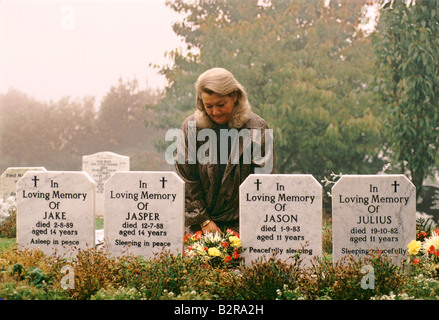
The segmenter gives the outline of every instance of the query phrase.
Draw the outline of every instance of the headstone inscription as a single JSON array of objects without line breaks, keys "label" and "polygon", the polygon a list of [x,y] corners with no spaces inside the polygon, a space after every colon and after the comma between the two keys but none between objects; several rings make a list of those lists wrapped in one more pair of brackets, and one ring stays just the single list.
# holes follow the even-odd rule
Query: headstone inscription
[{"label": "headstone inscription", "polygon": [[94,209],[95,183],[87,173],[83,172],[41,171],[29,171],[17,182],[17,242],[20,248],[40,248],[46,255],[56,253],[60,255],[75,256],[75,249],[86,249],[94,246],[95,240],[95,214]]},{"label": "headstone inscription", "polygon": [[184,221],[184,181],[173,172],[163,172],[131,171],[129,172],[115,172],[105,184],[104,243],[110,253],[116,256],[125,252],[136,255],[152,258],[154,254],[164,250],[176,253],[183,253]]},{"label": "headstone inscription", "polygon": [[332,188],[333,253],[333,259],[334,263],[338,261],[343,257],[349,255],[356,257],[363,257],[373,252],[380,251],[393,259],[394,263],[399,263],[406,258],[408,243],[415,238],[416,220],[416,191],[414,185],[403,175],[343,175]]},{"label": "headstone inscription", "polygon": [[0,177],[0,193],[4,200],[12,196],[16,198],[16,184],[21,177],[29,170],[36,171],[46,171],[45,167],[8,167],[3,173]]},{"label": "headstone inscription", "polygon": [[82,170],[88,173],[97,183],[96,192],[96,215],[100,217],[104,217],[104,182],[110,177],[113,172],[120,171],[130,171],[130,157],[121,155],[111,152],[99,152],[91,155],[86,155],[82,157]]},{"label": "headstone inscription", "polygon": [[262,175],[252,174],[240,185],[240,236],[242,246],[245,250],[243,254],[246,264],[258,259],[269,258],[276,252],[276,257],[285,261],[299,253],[304,265],[309,263],[313,257],[321,256],[322,250],[322,187],[312,175],[302,174],[278,174]]}]

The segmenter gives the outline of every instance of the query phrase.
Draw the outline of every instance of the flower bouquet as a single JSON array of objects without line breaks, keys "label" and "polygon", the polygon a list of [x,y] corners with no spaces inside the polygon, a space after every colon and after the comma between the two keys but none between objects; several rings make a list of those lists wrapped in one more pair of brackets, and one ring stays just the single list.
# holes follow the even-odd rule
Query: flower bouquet
[{"label": "flower bouquet", "polygon": [[235,267],[241,261],[241,242],[238,234],[231,229],[227,229],[225,233],[211,233],[203,234],[200,230],[194,234],[188,234],[184,237],[185,249],[185,256],[192,257],[198,257],[203,262],[214,267]]},{"label": "flower bouquet", "polygon": [[419,232],[416,240],[412,240],[407,246],[408,251],[412,259],[412,264],[417,265],[421,265],[427,269],[426,271],[431,272],[433,276],[439,276],[439,229],[435,229],[429,236],[426,232]]}]

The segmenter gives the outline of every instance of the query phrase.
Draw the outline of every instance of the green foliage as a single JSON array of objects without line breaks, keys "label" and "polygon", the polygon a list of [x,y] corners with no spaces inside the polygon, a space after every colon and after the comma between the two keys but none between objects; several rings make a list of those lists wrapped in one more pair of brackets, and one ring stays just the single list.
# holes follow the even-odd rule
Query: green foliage
[{"label": "green foliage", "polygon": [[418,299],[429,300],[437,300],[439,296],[439,280],[428,277],[426,277],[421,273],[417,274],[414,274],[413,277],[408,277],[408,282],[406,286],[407,295],[414,297]]},{"label": "green foliage", "polygon": [[188,276],[189,270],[198,273],[200,276],[204,274],[201,265],[190,259],[166,253],[157,256],[157,259],[145,261],[139,258],[134,265],[136,268],[130,272],[130,278],[127,285],[136,287],[142,294],[142,296],[148,299],[159,299],[165,290],[172,292],[177,295],[181,293],[187,287],[191,287],[197,283],[192,283],[195,279]]},{"label": "green foliage", "polygon": [[57,102],[44,103],[36,100],[14,89],[10,89],[7,93],[0,95],[0,138],[2,142],[0,146],[1,157],[0,166],[5,168],[9,166],[43,166],[56,169],[72,166],[74,160],[71,156],[77,153],[75,143],[81,143],[88,138],[92,127],[94,99],[89,98],[73,101],[66,97],[61,99]]},{"label": "green foliage", "polygon": [[383,165],[377,156],[381,139],[381,124],[371,86],[373,70],[372,47],[369,39],[363,36],[355,27],[361,16],[361,9],[366,1],[331,1],[330,7],[324,7],[324,1],[271,1],[269,5],[260,5],[260,1],[242,1],[196,1],[192,2],[168,1],[168,5],[174,10],[186,16],[183,21],[174,25],[174,31],[186,41],[188,52],[177,50],[170,53],[174,65],[161,67],[160,71],[169,81],[165,97],[158,105],[156,110],[161,116],[161,127],[178,127],[183,119],[195,109],[194,83],[200,73],[211,67],[223,67],[231,71],[246,88],[253,110],[267,120],[274,132],[278,169],[280,173],[292,172],[313,173],[319,180],[333,170],[351,173],[376,173]]},{"label": "green foliage", "polygon": [[403,1],[387,2],[381,11],[380,27],[374,38],[374,46],[377,59],[376,75],[377,91],[380,96],[387,115],[388,135],[394,155],[394,159],[400,166],[402,172],[408,170],[417,189],[417,195],[421,194],[423,179],[430,173],[435,160],[439,143],[439,33],[439,0],[422,0],[414,2],[410,1],[408,5]]},{"label": "green foliage", "polygon": [[22,281],[27,280],[38,288],[39,288],[46,284],[46,280],[48,280],[48,279],[44,274],[41,269],[40,269],[36,267],[31,267],[27,269],[22,266],[22,265],[18,263],[13,265],[12,270],[12,274],[17,276],[18,279]]},{"label": "green foliage", "polygon": [[431,218],[424,218],[420,217],[416,219],[416,228],[417,240],[423,241],[425,238],[430,237],[435,224],[434,220]]},{"label": "green foliage", "polygon": [[[348,257],[334,264],[327,260],[314,259],[311,267],[307,268],[300,265],[300,259],[289,263],[272,258],[263,261],[259,260],[248,266],[241,266],[234,269],[213,268],[196,259],[163,252],[150,259],[128,255],[112,257],[101,249],[82,250],[75,259],[67,260],[53,256],[45,256],[40,250],[19,250],[15,249],[0,252],[0,298],[5,299],[19,299],[128,300],[150,299],[155,300],[196,300],[200,299],[217,300],[328,299],[348,300],[389,299],[406,299],[411,298],[438,299],[439,287],[437,279],[426,278],[425,273],[415,268],[407,270],[393,264],[390,258],[378,254],[359,259]],[[74,289],[62,289],[60,283],[63,276],[60,269],[67,264],[74,268]],[[361,282],[365,275],[363,271],[363,266],[370,266],[374,269],[375,289],[362,289]]]},{"label": "green foliage", "polygon": [[278,291],[281,287],[285,290],[294,290],[298,285],[297,283],[298,279],[300,262],[296,261],[289,264],[278,259],[274,256],[266,260],[260,260],[255,262],[249,267],[243,267],[242,272],[236,287],[236,294],[239,299],[250,300],[273,300],[278,298]]},{"label": "green foliage", "polygon": [[[348,256],[334,263],[327,261],[316,259],[312,267],[299,283],[301,296],[307,299],[320,299],[351,300],[356,299],[363,300],[367,300],[374,296],[389,294],[403,289],[406,279],[403,270],[399,267],[393,264],[390,258],[379,255],[375,256],[372,255],[362,259],[357,259],[351,256]],[[365,275],[363,266],[370,266],[374,271],[374,289],[364,289],[360,283]]]},{"label": "green foliage", "polygon": [[53,285],[53,278],[50,272],[46,273],[41,269],[35,265],[39,262],[33,261],[34,266],[28,266],[28,257],[41,257],[40,253],[19,252],[14,250],[13,252],[17,253],[21,256],[19,259],[23,264],[18,262],[14,263],[10,260],[8,265],[2,259],[14,258],[14,254],[9,254],[5,251],[2,258],[0,258],[0,297],[12,300],[45,300],[70,299],[66,292]]}]

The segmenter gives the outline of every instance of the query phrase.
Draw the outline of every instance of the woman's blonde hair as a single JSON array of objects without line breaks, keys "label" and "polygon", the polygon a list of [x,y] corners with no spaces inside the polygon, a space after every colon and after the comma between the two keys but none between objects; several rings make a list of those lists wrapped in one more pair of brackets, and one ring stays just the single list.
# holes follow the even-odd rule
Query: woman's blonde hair
[{"label": "woman's blonde hair", "polygon": [[[251,109],[244,88],[235,78],[231,72],[223,68],[212,68],[201,74],[195,84],[196,92],[196,104],[198,111],[199,122],[205,121],[209,122],[210,118],[207,114],[205,110],[201,95],[203,92],[209,94],[216,94],[220,96],[229,96],[233,97],[236,95],[237,99],[230,123],[229,122],[229,127],[238,128],[242,127],[248,119],[248,116]],[[212,123],[201,123],[200,127],[212,127]]]}]

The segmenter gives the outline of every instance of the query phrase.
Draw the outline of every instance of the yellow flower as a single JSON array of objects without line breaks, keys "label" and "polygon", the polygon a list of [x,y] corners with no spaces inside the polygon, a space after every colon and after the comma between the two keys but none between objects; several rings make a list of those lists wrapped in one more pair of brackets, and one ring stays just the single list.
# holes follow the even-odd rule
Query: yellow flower
[{"label": "yellow flower", "polygon": [[407,245],[408,251],[411,255],[416,255],[418,254],[422,244],[420,241],[413,240]]},{"label": "yellow flower", "polygon": [[235,247],[239,247],[241,246],[241,242],[239,237],[235,236],[231,236],[230,238],[229,236],[229,240],[232,246]]},{"label": "yellow flower", "polygon": [[221,254],[218,248],[214,247],[208,249],[208,254],[211,256],[220,256]]}]

